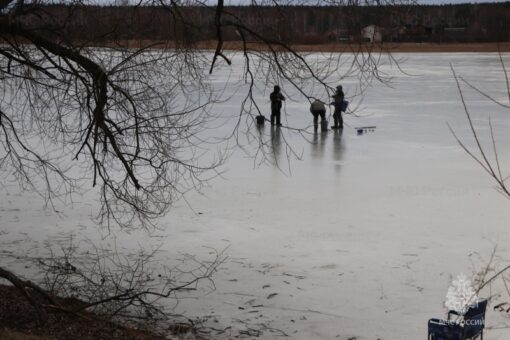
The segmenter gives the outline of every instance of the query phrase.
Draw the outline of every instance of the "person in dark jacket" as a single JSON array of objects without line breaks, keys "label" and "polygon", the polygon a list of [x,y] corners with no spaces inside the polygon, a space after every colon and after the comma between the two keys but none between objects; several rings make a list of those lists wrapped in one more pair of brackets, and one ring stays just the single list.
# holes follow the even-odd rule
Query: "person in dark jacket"
[{"label": "person in dark jacket", "polygon": [[333,116],[334,122],[334,126],[331,128],[338,129],[343,129],[343,123],[342,112],[343,104],[345,96],[341,85],[339,85],[336,89],[336,93],[332,96],[334,101],[330,104],[334,105],[334,112]]},{"label": "person in dark jacket", "polygon": [[[326,109],[324,103],[319,100],[316,99],[311,103],[310,110],[313,116],[314,130],[318,130],[318,121],[319,115],[321,118],[321,126],[323,126],[328,123],[325,120]],[[324,127],[321,129],[324,130]],[[327,127],[326,125],[326,129],[327,131]]]},{"label": "person in dark jacket", "polygon": [[274,125],[276,119],[276,124],[277,126],[281,126],[281,111],[282,103],[285,99],[285,97],[281,94],[280,89],[281,88],[278,85],[274,86],[274,91],[270,94],[271,108],[271,125]]}]

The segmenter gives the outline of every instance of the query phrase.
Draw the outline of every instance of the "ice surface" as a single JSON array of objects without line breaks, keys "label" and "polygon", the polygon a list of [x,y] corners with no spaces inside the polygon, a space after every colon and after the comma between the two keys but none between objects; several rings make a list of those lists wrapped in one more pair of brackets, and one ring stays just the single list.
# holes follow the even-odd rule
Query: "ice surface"
[{"label": "ice surface", "polygon": [[[192,316],[217,316],[216,329],[232,326],[222,337],[250,328],[262,329],[261,339],[274,339],[284,332],[294,339],[423,339],[428,318],[444,316],[443,304],[451,276],[472,270],[472,253],[477,252],[486,258],[497,243],[499,256],[509,257],[509,201],[497,193],[489,177],[460,149],[447,126],[448,122],[468,144],[472,145],[462,105],[450,68],[451,63],[458,74],[498,99],[505,100],[505,84],[497,54],[432,54],[400,54],[407,76],[387,65],[383,70],[394,76],[390,87],[376,83],[367,90],[358,110],[359,117],[345,115],[345,131],[314,134],[310,128],[305,136],[265,126],[261,133],[275,143],[274,152],[280,168],[270,165],[254,166],[257,162],[238,149],[227,162],[223,176],[215,179],[200,194],[190,193],[186,197],[191,207],[181,199],[159,225],[164,229],[156,234],[169,254],[187,253],[207,255],[208,247],[226,251],[229,257],[215,277],[216,290],[206,294],[205,286],[194,298],[181,301],[176,311]],[[0,237],[4,240],[19,240],[17,247],[23,247],[26,239],[43,241],[47,236],[77,228],[83,235],[96,235],[89,218],[96,204],[86,197],[58,216],[44,209],[38,196],[20,192],[10,183],[5,183],[0,204]],[[510,169],[510,112],[466,87],[464,93],[475,122],[484,136],[488,138],[488,116],[492,120],[504,169]],[[288,97],[282,121],[291,126],[308,127],[312,119],[306,102],[286,84],[281,84]],[[128,248],[155,238],[139,233],[118,236],[118,243]],[[215,108],[234,118],[243,95],[241,89],[229,103]],[[342,82],[352,108],[361,102],[361,97],[352,97],[357,79],[347,79]],[[507,339],[508,331],[488,330],[486,339]],[[495,326],[504,321],[499,314],[488,312],[488,326]],[[261,106],[269,112],[268,91],[257,93]],[[302,158],[288,163],[285,142]],[[358,136],[354,127],[377,126],[375,131]],[[217,75],[214,82],[221,86],[228,75]],[[219,134],[232,128],[235,121],[232,117],[232,125],[223,126]],[[510,66],[510,53],[502,56]],[[487,146],[490,139],[482,138]]]}]

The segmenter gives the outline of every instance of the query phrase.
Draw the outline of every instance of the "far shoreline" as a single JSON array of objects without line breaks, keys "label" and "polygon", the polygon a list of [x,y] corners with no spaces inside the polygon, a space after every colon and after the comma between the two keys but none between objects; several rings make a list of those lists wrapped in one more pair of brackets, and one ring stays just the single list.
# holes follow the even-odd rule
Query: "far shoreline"
[{"label": "far shoreline", "polygon": [[362,51],[385,52],[412,53],[426,53],[447,52],[451,53],[476,52],[510,52],[510,42],[503,43],[441,43],[391,43],[354,45],[340,44],[308,45],[296,45],[295,47],[298,51],[321,52],[353,52]]},{"label": "far shoreline", "polygon": [[[510,42],[490,43],[428,43],[376,43],[372,44],[368,43],[356,44],[337,43],[315,44],[289,44],[288,47],[297,52],[334,53],[380,52],[403,53],[464,53],[468,52],[479,53],[487,53],[510,52]],[[99,47],[126,48],[141,48],[160,49],[187,48],[207,50],[215,50],[218,43],[214,41],[205,41],[197,42],[187,46],[180,46],[173,41],[126,40],[122,41],[108,42],[95,45]],[[242,41],[227,41],[223,43],[222,50],[240,51],[244,49]],[[259,43],[247,43],[247,49],[254,51],[268,51],[269,49],[267,45]],[[281,45],[273,44],[273,48],[278,51],[283,51],[285,50]]]}]

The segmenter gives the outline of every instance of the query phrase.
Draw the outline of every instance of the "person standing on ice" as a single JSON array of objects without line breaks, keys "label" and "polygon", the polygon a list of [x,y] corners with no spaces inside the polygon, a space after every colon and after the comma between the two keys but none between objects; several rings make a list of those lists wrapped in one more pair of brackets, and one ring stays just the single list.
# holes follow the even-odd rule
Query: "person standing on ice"
[{"label": "person standing on ice", "polygon": [[274,91],[270,94],[271,108],[271,125],[274,125],[276,119],[276,124],[277,126],[281,126],[281,111],[282,103],[285,99],[285,97],[281,94],[280,89],[281,88],[277,85],[274,86]]},{"label": "person standing on ice", "polygon": [[314,130],[317,131],[318,127],[318,118],[320,115],[321,119],[321,130],[323,131],[327,130],[327,122],[325,118],[326,110],[324,103],[321,101],[316,99],[311,103],[310,110],[313,116]]},{"label": "person standing on ice", "polygon": [[343,89],[341,85],[340,85],[336,87],[336,93],[331,97],[333,97],[333,101],[330,105],[334,105],[334,115],[333,113],[334,124],[333,129],[343,129],[343,124],[342,111],[345,111],[344,102],[345,95],[344,94]]}]

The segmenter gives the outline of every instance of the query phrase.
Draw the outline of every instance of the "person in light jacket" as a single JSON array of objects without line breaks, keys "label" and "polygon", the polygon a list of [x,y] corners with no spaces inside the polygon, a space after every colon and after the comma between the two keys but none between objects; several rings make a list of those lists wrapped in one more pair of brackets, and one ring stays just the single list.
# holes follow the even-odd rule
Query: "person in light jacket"
[{"label": "person in light jacket", "polygon": [[[326,113],[326,108],[323,102],[321,101],[316,99],[311,103],[310,110],[313,116],[314,130],[318,130],[318,121],[319,115],[321,118],[321,126],[327,124],[325,115]],[[327,130],[327,125],[326,128]]]}]

